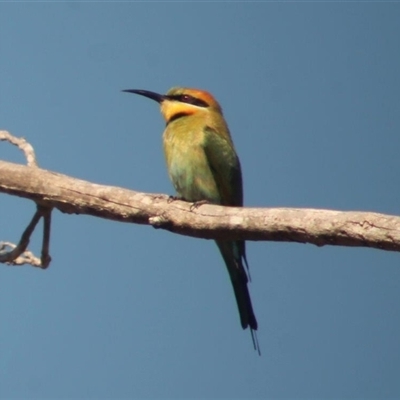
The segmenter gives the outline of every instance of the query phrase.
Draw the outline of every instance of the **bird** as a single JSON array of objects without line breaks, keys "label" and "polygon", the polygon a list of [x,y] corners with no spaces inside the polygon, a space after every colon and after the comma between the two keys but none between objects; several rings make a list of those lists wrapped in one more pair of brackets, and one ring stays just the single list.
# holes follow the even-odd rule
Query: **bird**
[{"label": "bird", "polygon": [[[122,91],[143,96],[158,102],[166,124],[163,134],[163,146],[169,177],[180,199],[189,202],[193,202],[195,206],[205,203],[238,207],[243,206],[243,187],[241,165],[232,140],[231,135],[220,105],[211,93],[204,90],[182,87],[173,87],[165,94],[139,89],[127,89]],[[254,349],[261,355],[258,339],[256,333],[258,326],[248,287],[249,277],[249,268],[246,256],[245,240],[223,240],[217,239],[216,242],[228,271],[237,303],[241,325],[244,330],[249,327]]]}]

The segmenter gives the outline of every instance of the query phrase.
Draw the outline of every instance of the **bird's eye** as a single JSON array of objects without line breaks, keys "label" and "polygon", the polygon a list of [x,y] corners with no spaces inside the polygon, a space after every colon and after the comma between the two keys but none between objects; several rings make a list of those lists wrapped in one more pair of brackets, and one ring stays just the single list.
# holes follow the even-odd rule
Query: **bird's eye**
[{"label": "bird's eye", "polygon": [[187,94],[181,94],[183,95],[178,95],[174,97],[178,101],[194,105],[199,107],[203,107],[205,108],[209,106],[206,102],[200,99],[199,99]]},{"label": "bird's eye", "polygon": [[181,97],[182,101],[186,102],[190,102],[191,98],[191,96],[187,95],[182,95]]}]

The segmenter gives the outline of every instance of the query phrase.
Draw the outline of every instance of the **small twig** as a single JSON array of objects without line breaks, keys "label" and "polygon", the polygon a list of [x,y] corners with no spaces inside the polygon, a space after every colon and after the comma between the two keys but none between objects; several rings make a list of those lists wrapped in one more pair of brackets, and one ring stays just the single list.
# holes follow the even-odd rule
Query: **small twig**
[{"label": "small twig", "polygon": [[43,269],[47,268],[51,261],[51,257],[49,253],[50,242],[51,224],[51,217],[52,207],[38,206],[38,210],[40,209],[42,213],[43,219],[43,236],[41,256],[41,264]]},{"label": "small twig", "polygon": [[[8,245],[9,247],[13,247],[11,251],[4,253],[0,253],[0,262],[5,263],[9,263],[11,264],[26,251],[29,243],[30,237],[42,215],[38,208],[35,213],[31,221],[23,233],[19,242],[18,245],[11,245],[13,246]],[[4,249],[4,245],[3,247],[2,251]]]},{"label": "small twig", "polygon": [[[37,209],[33,217],[28,226],[23,233],[19,242],[17,245],[7,242],[0,243],[0,263],[5,263],[11,265],[20,265],[27,264],[44,269],[48,267],[51,261],[51,257],[49,254],[49,247],[51,227],[51,217],[52,207],[37,204]],[[40,261],[32,252],[26,250],[29,244],[30,238],[37,224],[42,216],[44,221],[43,230],[43,237],[41,257]],[[12,249],[8,251],[7,249]]]},{"label": "small twig", "polygon": [[31,167],[37,167],[38,165],[36,161],[36,158],[34,150],[30,143],[29,143],[23,138],[18,138],[10,134],[9,132],[5,131],[0,131],[0,140],[3,141],[7,141],[12,144],[18,147],[24,154],[27,160],[27,165]]},{"label": "small twig", "polygon": [[[20,255],[20,256],[15,259],[14,260],[5,262],[6,264],[14,266],[20,266],[26,264],[28,264],[35,267],[42,267],[42,263],[40,259],[36,257],[35,257],[33,253],[27,250]],[[7,249],[7,248],[14,249],[17,247],[15,244],[8,242],[1,242],[0,244],[0,256],[2,255],[1,253]]]}]

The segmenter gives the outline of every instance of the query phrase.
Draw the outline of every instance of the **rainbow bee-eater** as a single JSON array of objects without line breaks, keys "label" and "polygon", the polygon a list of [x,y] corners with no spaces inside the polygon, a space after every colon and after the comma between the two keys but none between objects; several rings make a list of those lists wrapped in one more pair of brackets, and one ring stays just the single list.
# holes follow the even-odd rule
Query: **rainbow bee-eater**
[{"label": "rainbow bee-eater", "polygon": [[[243,199],[242,176],[240,162],[235,150],[231,136],[220,105],[211,94],[203,90],[174,87],[164,95],[145,90],[123,90],[126,92],[138,94],[154,100],[160,104],[162,114],[166,122],[166,127],[163,134],[163,145],[169,176],[179,197],[186,201],[200,204],[204,202],[226,206],[243,207]],[[253,309],[248,287],[248,278],[244,265],[248,268],[244,240],[215,240],[226,264],[233,287],[239,311],[242,329],[249,327],[255,349],[260,352],[256,334],[257,322]]]}]

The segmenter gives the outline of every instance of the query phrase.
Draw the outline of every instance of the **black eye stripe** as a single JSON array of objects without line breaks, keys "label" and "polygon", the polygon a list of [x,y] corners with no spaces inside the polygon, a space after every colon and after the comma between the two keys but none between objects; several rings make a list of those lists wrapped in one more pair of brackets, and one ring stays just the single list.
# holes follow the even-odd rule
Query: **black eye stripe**
[{"label": "black eye stripe", "polygon": [[186,94],[182,94],[180,95],[176,95],[168,96],[172,99],[177,101],[195,105],[197,106],[206,108],[209,107],[209,104],[202,100],[194,97],[190,95]]}]

